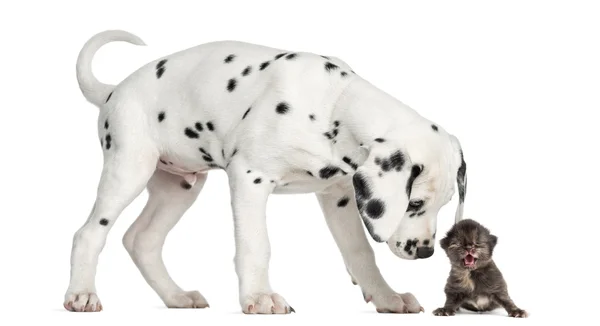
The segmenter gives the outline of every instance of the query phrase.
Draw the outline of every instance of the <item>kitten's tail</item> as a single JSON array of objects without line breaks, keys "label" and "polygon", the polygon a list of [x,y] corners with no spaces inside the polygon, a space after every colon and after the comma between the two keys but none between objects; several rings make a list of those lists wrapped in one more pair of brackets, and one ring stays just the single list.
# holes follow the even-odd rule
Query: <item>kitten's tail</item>
[{"label": "kitten's tail", "polygon": [[121,41],[127,42],[133,44],[142,46],[147,45],[137,36],[128,32],[120,30],[108,30],[99,33],[91,37],[84,45],[79,54],[76,65],[76,73],[79,86],[85,98],[90,102],[97,106],[106,101],[110,93],[114,89],[114,85],[105,84],[99,81],[94,75],[92,71],[92,61],[96,52],[104,45],[110,42]]}]

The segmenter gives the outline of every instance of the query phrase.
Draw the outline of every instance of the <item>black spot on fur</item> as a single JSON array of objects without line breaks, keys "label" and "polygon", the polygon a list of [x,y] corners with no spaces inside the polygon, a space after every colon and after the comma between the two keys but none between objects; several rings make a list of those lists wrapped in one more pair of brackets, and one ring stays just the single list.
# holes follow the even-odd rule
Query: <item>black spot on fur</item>
[{"label": "black spot on fur", "polygon": [[235,58],[236,56],[233,54],[228,55],[224,60],[224,63],[228,63],[232,62]]},{"label": "black spot on fur", "polygon": [[109,222],[108,219],[104,218],[102,218],[99,222],[100,225],[107,226]]},{"label": "black spot on fur", "polygon": [[185,181],[181,181],[180,186],[184,189],[188,190],[192,188],[192,185],[191,185],[187,182],[184,180]]},{"label": "black spot on fur", "polygon": [[165,118],[165,112],[160,112],[158,115],[158,122],[162,122]]},{"label": "black spot on fur", "polygon": [[381,217],[385,212],[385,205],[382,200],[376,199],[372,199],[367,203],[366,210],[366,214],[373,219],[377,219]]},{"label": "black spot on fur", "polygon": [[306,173],[311,176],[314,176],[312,172],[307,170]]},{"label": "black spot on fur", "polygon": [[243,115],[242,120],[245,119],[249,112],[250,112],[251,108],[251,107],[247,109]]},{"label": "black spot on fur", "polygon": [[110,134],[110,133],[105,136],[106,149],[109,150],[111,148],[112,144],[112,138]]},{"label": "black spot on fur", "polygon": [[279,53],[281,54],[277,54],[274,58],[276,60],[280,59],[282,57],[288,53]]},{"label": "black spot on fur", "polygon": [[261,63],[259,67],[259,71],[260,69],[261,71],[265,69],[270,65],[270,61],[266,61],[262,63]]},{"label": "black spot on fur", "polygon": [[231,157],[233,157],[237,154],[238,150],[239,149],[235,148],[232,153]]},{"label": "black spot on fur", "polygon": [[346,207],[349,202],[349,197],[345,196],[343,197],[337,202],[337,206],[340,207]]},{"label": "black spot on fur", "polygon": [[319,174],[320,178],[324,179],[328,179],[332,177],[336,174],[341,170],[339,167],[333,166],[327,166],[319,170]]},{"label": "black spot on fur", "polygon": [[380,138],[376,138],[375,141],[379,143],[383,143],[385,140],[386,139]]},{"label": "black spot on fur", "polygon": [[340,122],[341,121],[337,120],[333,122],[334,126],[335,127],[339,127],[340,126]]},{"label": "black spot on fur", "polygon": [[167,61],[167,59],[163,59],[159,61],[156,66],[156,69],[160,69],[163,68]]},{"label": "black spot on fur", "polygon": [[247,173],[251,173],[251,170],[247,170]]},{"label": "black spot on fur", "polygon": [[256,184],[260,184],[262,181],[262,179],[260,178],[256,178],[253,182]]},{"label": "black spot on fur", "polygon": [[334,129],[332,132],[333,136],[336,137],[337,136],[339,132],[338,133],[338,129]]},{"label": "black spot on fur", "polygon": [[418,213],[417,212],[417,216],[421,216],[426,213],[426,211],[422,211]]},{"label": "black spot on fur", "polygon": [[432,124],[431,127],[433,130],[437,132],[438,131],[438,127],[437,126]]},{"label": "black spot on fur", "polygon": [[390,155],[390,167],[396,170],[397,171],[401,171],[405,163],[405,158],[402,152],[400,151],[396,151]]},{"label": "black spot on fur", "polygon": [[330,140],[334,138],[334,137],[330,132],[326,132],[323,134],[326,138],[330,139]]},{"label": "black spot on fur", "polygon": [[404,248],[403,248],[405,252],[406,252],[410,255],[412,255],[412,247],[416,247],[418,242],[418,240],[414,239],[416,240],[407,240],[407,241]]},{"label": "black spot on fur", "polygon": [[340,73],[341,77],[345,77],[349,74],[347,72],[343,71]]},{"label": "black spot on fur", "polygon": [[212,122],[207,122],[206,125],[209,131],[214,131],[215,127],[214,129],[214,126]]},{"label": "black spot on fur", "polygon": [[352,179],[357,199],[362,201],[363,200],[367,200],[371,198],[372,196],[372,192],[370,188],[370,186],[366,178],[360,172],[355,174],[354,175]]},{"label": "black spot on fur", "polygon": [[426,239],[428,240],[424,240],[423,243],[424,246],[428,246],[430,242],[430,240]]},{"label": "black spot on fur", "polygon": [[406,191],[408,198],[410,198],[412,189],[412,186],[415,180],[419,175],[422,171],[423,167],[420,165],[414,164],[411,169],[411,174],[407,181],[406,187]]},{"label": "black spot on fur", "polygon": [[466,191],[467,185],[465,177],[466,175],[466,163],[464,159],[463,151],[461,149],[460,153],[461,159],[461,164],[458,170],[457,175],[457,185],[459,193],[459,203],[463,203],[466,195]]},{"label": "black spot on fur", "polygon": [[288,113],[290,108],[289,109],[289,104],[288,104],[285,102],[280,102],[276,107],[276,112],[279,114],[284,114]]},{"label": "black spot on fur", "polygon": [[159,68],[156,72],[157,79],[160,79],[164,73],[165,72],[165,68],[164,67],[160,67],[162,68]]},{"label": "black spot on fur", "polygon": [[167,162],[161,159],[159,159],[160,162],[166,165],[168,165]]},{"label": "black spot on fur", "polygon": [[204,128],[203,127],[202,123],[200,122],[196,122],[194,126],[195,126],[195,128],[197,131],[202,132]]},{"label": "black spot on fur", "polygon": [[224,168],[220,166],[217,164],[211,163],[207,165],[211,168],[218,169],[222,169]]},{"label": "black spot on fur", "polygon": [[339,68],[338,66],[330,62],[326,62],[324,66],[326,71],[328,72],[332,72],[331,71]]},{"label": "black spot on fur", "polygon": [[225,158],[225,153],[223,148],[222,151],[222,157]]},{"label": "black spot on fur", "polygon": [[109,101],[113,93],[112,91],[111,94],[110,92],[105,102],[106,103]]},{"label": "black spot on fur", "polygon": [[234,91],[237,85],[237,82],[235,78],[230,78],[227,84],[227,90],[230,92]]},{"label": "black spot on fur", "polygon": [[199,138],[199,134],[190,128],[185,128],[184,132],[187,137],[190,138]]},{"label": "black spot on fur", "polygon": [[285,58],[287,60],[291,60],[297,57],[297,54],[295,53],[290,53],[292,54],[288,54]]},{"label": "black spot on fur", "polygon": [[242,76],[248,76],[252,71],[252,66],[247,66],[242,72]]},{"label": "black spot on fur", "polygon": [[207,162],[212,162],[214,161],[212,157],[210,156],[203,155],[202,158]]},{"label": "black spot on fur", "polygon": [[400,247],[401,243],[402,242],[398,241],[396,243],[396,247]]},{"label": "black spot on fur", "polygon": [[104,129],[108,129],[109,127],[108,119],[106,119],[104,125]]},{"label": "black spot on fur", "polygon": [[329,60],[331,59],[327,56],[321,55],[321,57],[327,60]]},{"label": "black spot on fur", "polygon": [[316,119],[315,115],[313,114],[311,114],[310,113],[309,118],[311,121],[315,121]]},{"label": "black spot on fur", "polygon": [[357,170],[358,166],[357,164],[352,161],[349,157],[345,156],[344,156],[342,160],[347,164],[351,166],[353,170]]}]

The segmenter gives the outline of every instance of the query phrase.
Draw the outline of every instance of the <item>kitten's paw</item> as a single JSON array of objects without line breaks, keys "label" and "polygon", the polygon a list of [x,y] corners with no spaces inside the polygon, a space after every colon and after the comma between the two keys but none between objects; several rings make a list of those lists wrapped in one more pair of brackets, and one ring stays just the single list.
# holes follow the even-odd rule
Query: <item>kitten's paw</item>
[{"label": "kitten's paw", "polygon": [[444,308],[438,308],[433,311],[433,314],[436,316],[454,316],[456,311],[448,309]]},{"label": "kitten's paw", "polygon": [[510,317],[519,318],[524,318],[528,317],[528,313],[524,310],[518,308],[511,311],[510,311],[509,315]]}]

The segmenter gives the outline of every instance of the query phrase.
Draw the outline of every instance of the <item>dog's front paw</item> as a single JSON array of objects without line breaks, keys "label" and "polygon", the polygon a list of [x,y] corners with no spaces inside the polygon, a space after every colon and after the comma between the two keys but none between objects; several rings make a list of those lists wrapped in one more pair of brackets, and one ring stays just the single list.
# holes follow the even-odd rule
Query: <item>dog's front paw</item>
[{"label": "dog's front paw", "polygon": [[381,296],[365,296],[371,299],[376,308],[376,311],[380,313],[419,313],[424,311],[424,310],[419,303],[415,297],[410,293],[393,293],[393,294]]},{"label": "dog's front paw", "polygon": [[102,311],[103,307],[98,297],[95,293],[83,292],[79,293],[69,292],[65,295],[65,299],[63,305],[66,310],[74,312],[97,312]]},{"label": "dog's front paw", "polygon": [[169,308],[205,308],[209,307],[207,300],[203,297],[201,293],[197,291],[187,291],[173,294],[164,300],[165,305]]},{"label": "dog's front paw", "polygon": [[517,308],[518,309],[514,309],[509,312],[509,316],[511,317],[520,318],[524,318],[528,317],[528,313],[524,310]]},{"label": "dog's front paw", "polygon": [[246,314],[288,314],[295,311],[285,300],[282,296],[276,293],[256,293],[245,297],[242,303],[242,312]]},{"label": "dog's front paw", "polygon": [[448,309],[444,308],[438,308],[433,311],[433,314],[436,316],[454,316],[456,311]]}]

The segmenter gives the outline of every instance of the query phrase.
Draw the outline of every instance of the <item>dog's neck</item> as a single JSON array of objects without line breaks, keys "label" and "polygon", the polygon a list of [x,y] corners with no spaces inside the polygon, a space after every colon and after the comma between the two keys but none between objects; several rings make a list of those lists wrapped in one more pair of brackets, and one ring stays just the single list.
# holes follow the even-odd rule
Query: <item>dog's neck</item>
[{"label": "dog's neck", "polygon": [[403,103],[356,75],[339,97],[334,109],[334,118],[344,121],[345,126],[358,144],[369,146],[377,143],[376,138],[380,141],[403,141],[402,137],[407,134],[407,130],[428,122],[415,111]]}]

